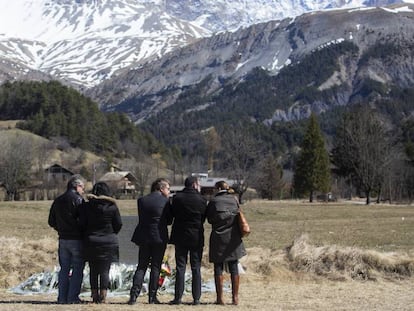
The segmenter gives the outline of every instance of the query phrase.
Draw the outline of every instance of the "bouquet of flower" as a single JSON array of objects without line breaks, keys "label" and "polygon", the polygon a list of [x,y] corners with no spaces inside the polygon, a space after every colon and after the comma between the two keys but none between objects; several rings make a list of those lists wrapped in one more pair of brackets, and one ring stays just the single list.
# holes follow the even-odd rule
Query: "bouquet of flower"
[{"label": "bouquet of flower", "polygon": [[171,270],[170,266],[168,262],[168,257],[166,256],[164,256],[163,261],[161,267],[159,281],[158,280],[159,287],[163,286],[166,278],[167,277],[171,275]]}]

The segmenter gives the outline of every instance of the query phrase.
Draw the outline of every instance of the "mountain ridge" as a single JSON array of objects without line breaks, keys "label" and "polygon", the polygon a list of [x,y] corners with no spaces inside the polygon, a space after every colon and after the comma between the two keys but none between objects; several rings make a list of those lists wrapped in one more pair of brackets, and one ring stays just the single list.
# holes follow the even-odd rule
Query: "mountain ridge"
[{"label": "mountain ridge", "polygon": [[[296,62],[300,62],[301,58],[327,46],[345,41],[354,42],[359,48],[361,54],[378,42],[406,41],[413,42],[410,34],[414,33],[414,5],[397,5],[387,8],[355,9],[308,13],[295,18],[258,24],[232,33],[222,33],[196,42],[177,51],[173,51],[158,61],[153,61],[138,68],[129,70],[110,80],[104,82],[88,91],[88,95],[96,99],[104,110],[116,110],[126,112],[135,122],[140,123],[173,104],[186,88],[201,82],[207,77],[211,78],[209,89],[205,91],[205,97],[218,91],[229,81],[243,81],[244,77],[255,68],[263,68],[275,76],[282,69]],[[410,57],[394,68],[381,68],[381,64],[375,64],[370,68],[359,68],[357,64],[350,68],[343,64],[343,70],[339,72],[319,86],[321,90],[332,87],[332,83],[337,80],[334,84],[349,84],[350,94],[338,101],[344,104],[348,101],[356,84],[365,76],[382,83],[397,82],[401,85],[412,85],[414,81],[410,73],[413,69],[410,63]],[[279,117],[269,116],[269,119],[292,119],[282,117],[284,112],[278,111]],[[287,106],[285,112],[291,108]]]},{"label": "mountain ridge", "polygon": [[[185,5],[179,0],[79,0],[75,1],[61,0],[18,0],[14,1],[0,0],[1,10],[0,17],[0,61],[12,63],[23,69],[10,72],[0,67],[0,83],[13,77],[30,79],[44,75],[43,79],[55,78],[70,84],[82,90],[95,86],[131,66],[138,66],[150,60],[159,58],[172,51],[209,36],[215,32],[221,32],[241,27],[248,27],[255,23],[301,14],[306,11],[338,7],[353,7],[365,5],[363,0],[340,1],[336,0],[322,0],[316,4],[311,1],[281,0],[248,1],[244,0],[219,1],[185,1]],[[368,5],[388,4],[402,1],[367,1]]]}]

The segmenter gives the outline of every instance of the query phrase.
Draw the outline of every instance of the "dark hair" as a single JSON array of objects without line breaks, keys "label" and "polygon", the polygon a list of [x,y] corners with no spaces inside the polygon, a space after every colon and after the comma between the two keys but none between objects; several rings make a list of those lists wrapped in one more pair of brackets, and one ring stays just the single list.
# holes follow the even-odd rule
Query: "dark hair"
[{"label": "dark hair", "polygon": [[108,185],[104,182],[99,182],[95,184],[92,189],[92,194],[99,196],[111,196],[111,191]]},{"label": "dark hair", "polygon": [[221,190],[227,190],[227,192],[230,188],[228,184],[223,180],[221,181],[219,181],[215,183],[215,188]]},{"label": "dark hair", "polygon": [[198,182],[199,178],[194,176],[190,176],[185,179],[184,186],[187,188],[191,188],[193,184]]},{"label": "dark hair", "polygon": [[158,178],[152,183],[151,188],[151,192],[158,191],[168,186],[170,181],[164,178]]}]

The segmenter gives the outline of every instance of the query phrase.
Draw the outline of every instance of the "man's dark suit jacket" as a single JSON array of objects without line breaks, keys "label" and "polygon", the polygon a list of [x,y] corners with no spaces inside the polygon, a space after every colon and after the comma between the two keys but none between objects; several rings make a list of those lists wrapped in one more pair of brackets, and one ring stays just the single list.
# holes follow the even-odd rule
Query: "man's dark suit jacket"
[{"label": "man's dark suit jacket", "polygon": [[138,199],[138,217],[139,221],[132,237],[131,241],[138,245],[155,244],[159,244],[168,243],[168,223],[172,220],[169,211],[169,199],[165,197],[158,191],[155,191],[143,197]]}]

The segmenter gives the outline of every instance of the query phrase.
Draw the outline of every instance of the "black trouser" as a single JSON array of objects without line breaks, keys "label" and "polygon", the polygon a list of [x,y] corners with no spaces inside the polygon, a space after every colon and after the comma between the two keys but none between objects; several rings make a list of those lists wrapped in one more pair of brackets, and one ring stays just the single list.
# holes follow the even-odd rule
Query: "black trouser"
[{"label": "black trouser", "polygon": [[111,262],[103,261],[89,261],[90,275],[90,283],[91,289],[108,289],[110,281],[109,280],[109,272],[111,264]]},{"label": "black trouser", "polygon": [[192,274],[192,295],[194,300],[199,300],[201,296],[201,262],[203,249],[202,247],[196,250],[191,250],[183,246],[175,245],[176,274],[175,285],[175,300],[180,301],[182,297],[184,291],[185,281],[185,274],[187,262],[188,254],[190,258],[190,263]]},{"label": "black trouser", "polygon": [[156,244],[140,245],[138,253],[138,265],[133,278],[133,285],[131,289],[130,294],[138,297],[141,291],[145,274],[148,267],[151,262],[151,268],[149,284],[149,296],[154,298],[158,289],[158,284],[159,278],[162,262],[166,247],[165,243],[160,244]]}]

